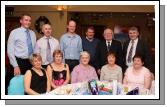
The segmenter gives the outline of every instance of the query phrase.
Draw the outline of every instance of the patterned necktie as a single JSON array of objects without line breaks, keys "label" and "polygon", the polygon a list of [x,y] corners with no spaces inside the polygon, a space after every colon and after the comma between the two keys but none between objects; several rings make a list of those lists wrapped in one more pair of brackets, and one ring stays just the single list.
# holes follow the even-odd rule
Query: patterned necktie
[{"label": "patterned necktie", "polygon": [[132,60],[132,55],[134,44],[134,40],[132,40],[132,42],[130,43],[132,43],[128,56],[128,62],[130,63]]},{"label": "patterned necktie", "polygon": [[51,50],[50,43],[49,42],[49,38],[47,38],[47,51],[46,58],[49,63],[50,63],[52,59]]},{"label": "patterned necktie", "polygon": [[33,50],[32,43],[29,30],[27,28],[26,33],[27,41],[28,51],[29,57],[33,52]]},{"label": "patterned necktie", "polygon": [[110,46],[110,42],[107,42],[107,49],[109,53],[110,48],[111,44]]}]

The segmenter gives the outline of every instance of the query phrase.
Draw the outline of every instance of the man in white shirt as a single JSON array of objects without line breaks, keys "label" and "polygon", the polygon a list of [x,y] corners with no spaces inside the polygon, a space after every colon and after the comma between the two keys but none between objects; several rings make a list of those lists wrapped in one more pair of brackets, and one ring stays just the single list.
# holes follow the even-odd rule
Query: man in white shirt
[{"label": "man in white shirt", "polygon": [[139,31],[137,27],[133,26],[134,27],[130,27],[128,34],[129,32],[129,38],[131,39],[126,42],[125,43],[123,48],[124,56],[124,62],[125,66],[123,71],[125,71],[127,67],[132,66],[133,62],[133,58],[135,54],[137,54],[141,55],[144,59],[144,66],[148,68],[150,71],[154,73],[153,61],[152,60],[151,56],[150,49],[146,43],[147,42],[145,42],[139,38]]},{"label": "man in white shirt", "polygon": [[52,36],[52,29],[50,24],[44,24],[42,27],[43,37],[36,41],[38,42],[36,43],[34,53],[39,53],[41,55],[42,59],[42,67],[45,68],[46,68],[48,64],[50,64],[53,60],[53,52],[58,49],[60,49],[59,41]]}]

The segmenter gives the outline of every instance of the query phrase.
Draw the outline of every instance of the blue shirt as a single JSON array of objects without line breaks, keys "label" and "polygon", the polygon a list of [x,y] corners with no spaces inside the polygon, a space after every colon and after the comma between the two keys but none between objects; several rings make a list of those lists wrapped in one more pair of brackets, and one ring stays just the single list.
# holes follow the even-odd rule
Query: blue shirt
[{"label": "blue shirt", "polygon": [[[29,58],[28,51],[27,40],[26,29],[22,27],[18,27],[20,28],[17,28],[11,31],[7,44],[7,51],[10,62],[13,67],[19,66],[18,65],[18,64],[16,60],[15,56],[19,58],[25,59]],[[29,28],[29,31],[31,38],[33,48],[34,48],[36,41],[36,37],[35,33],[31,30]]]},{"label": "blue shirt", "polygon": [[80,54],[80,53],[82,50],[82,41],[79,35],[76,34],[72,35],[68,33],[65,33],[60,39],[60,46],[61,50],[63,53],[64,59],[66,59],[79,60]]}]

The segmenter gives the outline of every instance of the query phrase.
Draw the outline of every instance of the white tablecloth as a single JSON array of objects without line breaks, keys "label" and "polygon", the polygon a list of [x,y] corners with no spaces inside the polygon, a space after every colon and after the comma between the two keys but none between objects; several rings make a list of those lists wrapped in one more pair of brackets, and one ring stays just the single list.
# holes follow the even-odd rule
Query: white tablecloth
[{"label": "white tablecloth", "polygon": [[[53,95],[84,95],[85,91],[86,92],[90,93],[90,91],[88,87],[88,82],[83,82],[81,83],[69,84],[62,86],[59,87],[55,89],[48,93],[46,94]],[[114,82],[116,81],[112,82],[102,81],[97,81],[97,85],[99,89],[102,86],[106,89],[112,90],[112,93],[109,94],[114,95],[126,95],[127,92],[133,90],[131,89],[130,88],[130,87],[123,85],[120,83]],[[151,94],[149,90],[145,89],[140,89],[139,92],[140,95],[147,95]]]}]

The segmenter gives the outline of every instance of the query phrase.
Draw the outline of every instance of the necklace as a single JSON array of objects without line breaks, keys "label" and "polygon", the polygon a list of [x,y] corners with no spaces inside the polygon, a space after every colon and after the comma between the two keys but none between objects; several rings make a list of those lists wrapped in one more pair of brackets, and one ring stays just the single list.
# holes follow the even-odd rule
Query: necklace
[{"label": "necklace", "polygon": [[38,74],[38,75],[43,76],[43,72],[42,72],[40,68],[40,70],[33,67],[32,69]]}]

